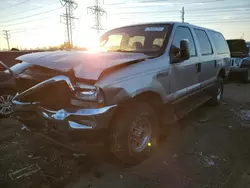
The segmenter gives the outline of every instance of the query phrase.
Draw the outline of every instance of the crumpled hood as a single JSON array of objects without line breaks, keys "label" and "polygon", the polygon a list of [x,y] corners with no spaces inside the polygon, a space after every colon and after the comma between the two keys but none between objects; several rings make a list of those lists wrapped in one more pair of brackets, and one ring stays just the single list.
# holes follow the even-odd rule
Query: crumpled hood
[{"label": "crumpled hood", "polygon": [[73,69],[76,77],[80,78],[93,80],[97,80],[101,74],[105,69],[133,61],[138,60],[146,59],[150,57],[142,53],[133,53],[111,52],[100,52],[96,53],[76,51],[56,51],[54,52],[44,52],[27,54],[16,58],[17,60],[24,61],[31,64],[36,65],[64,72],[66,72]]}]

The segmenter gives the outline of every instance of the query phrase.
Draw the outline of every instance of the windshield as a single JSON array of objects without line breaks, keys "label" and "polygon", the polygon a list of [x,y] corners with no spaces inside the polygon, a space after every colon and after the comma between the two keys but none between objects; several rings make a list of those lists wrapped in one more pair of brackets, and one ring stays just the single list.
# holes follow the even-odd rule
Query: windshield
[{"label": "windshield", "polygon": [[108,51],[136,52],[143,53],[156,52],[160,52],[163,48],[166,37],[169,31],[169,26],[165,24],[166,25],[156,25],[150,24],[152,25],[144,25],[125,27],[112,30],[103,35],[100,40],[100,44],[102,49]]}]

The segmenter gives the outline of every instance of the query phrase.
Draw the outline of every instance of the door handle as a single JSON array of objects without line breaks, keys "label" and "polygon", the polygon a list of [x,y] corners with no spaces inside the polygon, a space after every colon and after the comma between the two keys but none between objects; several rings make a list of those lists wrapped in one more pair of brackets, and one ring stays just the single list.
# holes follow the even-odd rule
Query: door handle
[{"label": "door handle", "polygon": [[215,60],[214,63],[214,68],[217,68],[217,60]]},{"label": "door handle", "polygon": [[197,71],[197,73],[200,73],[201,71],[201,63],[197,63],[196,65]]}]

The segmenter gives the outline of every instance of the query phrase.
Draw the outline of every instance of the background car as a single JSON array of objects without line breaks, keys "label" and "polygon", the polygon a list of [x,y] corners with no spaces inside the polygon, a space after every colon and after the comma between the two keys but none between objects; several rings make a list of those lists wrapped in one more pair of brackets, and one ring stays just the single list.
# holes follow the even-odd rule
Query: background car
[{"label": "background car", "polygon": [[249,49],[249,45],[242,39],[235,39],[231,40],[227,40],[228,45],[230,50],[231,58],[231,67],[229,77],[230,80],[235,80],[245,82],[249,82],[250,80],[250,64]]}]

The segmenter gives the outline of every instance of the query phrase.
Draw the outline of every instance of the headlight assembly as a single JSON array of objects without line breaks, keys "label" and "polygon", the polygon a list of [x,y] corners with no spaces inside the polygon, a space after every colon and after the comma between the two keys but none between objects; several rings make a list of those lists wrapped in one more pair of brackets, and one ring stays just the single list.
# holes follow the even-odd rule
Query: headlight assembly
[{"label": "headlight assembly", "polygon": [[78,84],[76,85],[77,87],[77,91],[75,97],[78,99],[85,101],[95,102],[100,103],[104,103],[104,97],[103,93],[100,88],[94,86],[90,86],[82,84]]}]

